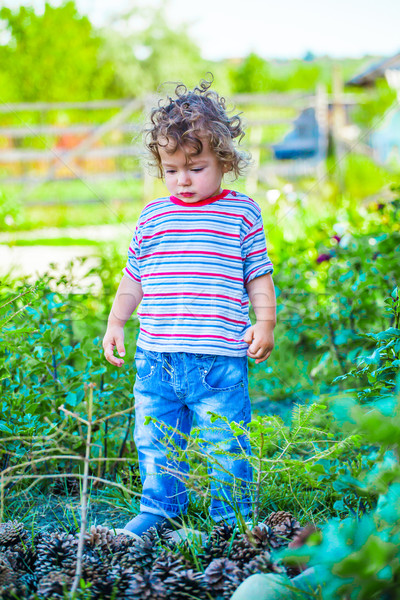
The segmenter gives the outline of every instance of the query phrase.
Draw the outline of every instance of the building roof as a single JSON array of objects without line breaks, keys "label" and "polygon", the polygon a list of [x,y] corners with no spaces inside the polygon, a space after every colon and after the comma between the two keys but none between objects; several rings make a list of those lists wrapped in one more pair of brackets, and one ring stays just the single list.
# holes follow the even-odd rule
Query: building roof
[{"label": "building roof", "polygon": [[384,58],[384,59],[374,63],[366,69],[346,82],[346,85],[361,86],[370,86],[375,83],[376,79],[384,77],[386,70],[391,69],[400,70],[400,52],[393,56]]}]

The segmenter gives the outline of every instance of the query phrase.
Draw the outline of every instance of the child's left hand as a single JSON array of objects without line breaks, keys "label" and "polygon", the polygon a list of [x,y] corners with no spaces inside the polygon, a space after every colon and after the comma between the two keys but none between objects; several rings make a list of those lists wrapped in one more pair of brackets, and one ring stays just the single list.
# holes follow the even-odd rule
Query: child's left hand
[{"label": "child's left hand", "polygon": [[268,359],[274,346],[274,340],[273,327],[269,324],[262,323],[258,322],[247,330],[243,339],[249,346],[247,353],[247,356],[256,360],[256,364],[260,363]]}]

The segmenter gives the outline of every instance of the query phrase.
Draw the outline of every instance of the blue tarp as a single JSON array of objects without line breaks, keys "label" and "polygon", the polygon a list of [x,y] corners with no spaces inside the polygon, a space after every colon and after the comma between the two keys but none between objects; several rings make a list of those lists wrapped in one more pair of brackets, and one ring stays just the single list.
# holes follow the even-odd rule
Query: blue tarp
[{"label": "blue tarp", "polygon": [[286,135],[283,141],[272,146],[274,152],[275,158],[279,160],[284,159],[289,159],[310,158],[318,155],[320,148],[320,142],[319,144],[320,134],[318,124],[315,116],[315,112],[314,108],[306,108],[293,123],[294,129]]}]

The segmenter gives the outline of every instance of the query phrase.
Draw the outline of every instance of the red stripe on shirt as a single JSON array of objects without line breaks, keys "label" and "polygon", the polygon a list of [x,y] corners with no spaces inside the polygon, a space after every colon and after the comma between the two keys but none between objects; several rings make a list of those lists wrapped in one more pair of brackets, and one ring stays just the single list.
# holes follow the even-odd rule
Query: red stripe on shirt
[{"label": "red stripe on shirt", "polygon": [[126,266],[125,269],[130,276],[136,281],[140,283],[141,281],[141,279],[137,278]]},{"label": "red stripe on shirt", "polygon": [[243,258],[239,256],[235,256],[221,253],[205,251],[198,251],[192,250],[194,251],[180,251],[158,252],[152,253],[144,255],[138,258],[138,260],[142,260],[154,256],[161,256],[180,255],[184,254],[193,255],[202,255],[217,256],[231,259],[232,260],[236,260],[243,261]]},{"label": "red stripe on shirt", "polygon": [[199,339],[203,338],[210,339],[208,338],[215,339],[219,339],[227,341],[232,342],[238,343],[238,340],[232,338],[228,338],[223,336],[211,335],[205,335],[185,334],[179,335],[181,334],[173,334],[155,333],[151,333],[142,328],[141,327],[141,331],[151,336],[156,337],[172,337],[181,338],[179,337],[188,338]]},{"label": "red stripe on shirt", "polygon": [[171,233],[175,233],[186,234],[191,235],[195,233],[205,233],[219,235],[225,237],[230,237],[238,239],[240,238],[240,234],[233,234],[225,232],[218,231],[206,229],[190,229],[186,230],[182,229],[168,229],[160,231],[148,236],[144,235],[142,239],[151,239],[156,236]]},{"label": "red stripe on shirt", "polygon": [[266,252],[266,247],[263,248],[263,249],[252,252],[248,254],[247,253],[247,257],[253,256],[254,255],[261,254]]},{"label": "red stripe on shirt", "polygon": [[239,324],[246,325],[246,321],[242,321],[233,319],[220,315],[212,314],[194,313],[151,313],[137,312],[138,316],[163,317],[186,317],[195,318],[199,317],[216,318],[222,319],[234,323]]},{"label": "red stripe on shirt", "polygon": [[212,294],[189,292],[181,293],[183,292],[169,292],[167,293],[159,293],[161,294],[153,293],[154,294],[146,293],[143,296],[143,298],[150,297],[154,297],[179,296],[183,297],[190,296],[225,299],[239,303],[241,303],[241,300],[226,295],[216,294]]},{"label": "red stripe on shirt", "polygon": [[170,272],[159,272],[155,273],[143,274],[140,276],[143,278],[155,277],[156,278],[160,276],[167,276],[188,275],[195,275],[211,277],[217,277],[234,281],[243,281],[243,278],[232,277],[232,276],[222,274],[205,272],[179,272],[174,271]]},{"label": "red stripe on shirt", "polygon": [[252,231],[249,233],[244,237],[244,241],[250,238],[258,233],[263,232],[263,227],[260,227],[260,228],[254,231]]}]

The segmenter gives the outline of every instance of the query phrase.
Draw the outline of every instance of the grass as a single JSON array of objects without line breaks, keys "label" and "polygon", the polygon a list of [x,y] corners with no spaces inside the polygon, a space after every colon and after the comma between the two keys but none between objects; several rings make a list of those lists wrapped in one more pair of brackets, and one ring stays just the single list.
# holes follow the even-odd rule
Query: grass
[{"label": "grass", "polygon": [[56,238],[52,238],[24,239],[17,239],[13,241],[10,241],[5,244],[11,247],[14,246],[101,246],[103,242],[95,240],[86,238],[77,238],[60,237]]},{"label": "grass", "polygon": [[21,230],[29,230],[47,227],[76,227],[89,225],[118,224],[129,221],[135,222],[143,206],[143,186],[141,181],[131,178],[121,182],[106,182],[94,184],[87,184],[83,181],[73,181],[51,182],[40,186],[30,194],[24,197],[24,186],[8,185],[3,184],[0,196],[0,227],[5,231],[9,232]]}]

